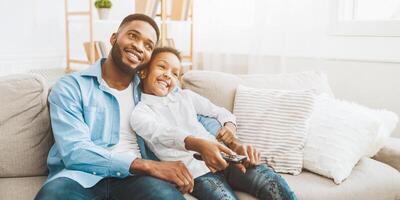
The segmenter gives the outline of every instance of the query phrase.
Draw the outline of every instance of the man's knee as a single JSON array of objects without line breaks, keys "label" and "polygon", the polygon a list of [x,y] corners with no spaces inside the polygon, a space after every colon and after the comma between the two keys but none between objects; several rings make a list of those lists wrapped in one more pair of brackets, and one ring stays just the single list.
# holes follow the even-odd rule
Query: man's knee
[{"label": "man's knee", "polygon": [[53,180],[45,184],[36,195],[35,200],[51,200],[58,199],[56,200],[69,199],[84,199],[88,195],[86,194],[80,194],[80,191],[84,192],[84,188],[81,186],[76,182],[68,178],[61,177]]}]

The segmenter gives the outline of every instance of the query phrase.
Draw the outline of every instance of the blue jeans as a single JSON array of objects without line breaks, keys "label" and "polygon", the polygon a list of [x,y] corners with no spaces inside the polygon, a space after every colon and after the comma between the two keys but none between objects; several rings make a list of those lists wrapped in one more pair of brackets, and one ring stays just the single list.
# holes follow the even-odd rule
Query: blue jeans
[{"label": "blue jeans", "polygon": [[62,177],[54,179],[43,186],[36,196],[34,200],[64,200],[68,199],[75,200],[85,200],[89,199],[93,200],[106,199],[120,200],[127,199],[145,199],[154,200],[158,199],[171,200],[184,200],[184,198],[180,192],[176,189],[175,185],[159,179],[150,176],[138,175],[133,176],[122,179],[112,178],[104,178],[94,186],[90,188],[84,188],[78,183],[71,179]]},{"label": "blue jeans", "polygon": [[235,166],[231,165],[225,170],[214,174],[210,172],[195,179],[194,188],[192,195],[201,200],[203,199],[212,200],[222,200],[238,199],[233,190],[243,191],[259,199],[284,200],[295,200],[297,199],[295,195],[291,190],[285,180],[278,174],[264,164],[252,168],[248,168],[245,174],[244,174],[238,169]]}]

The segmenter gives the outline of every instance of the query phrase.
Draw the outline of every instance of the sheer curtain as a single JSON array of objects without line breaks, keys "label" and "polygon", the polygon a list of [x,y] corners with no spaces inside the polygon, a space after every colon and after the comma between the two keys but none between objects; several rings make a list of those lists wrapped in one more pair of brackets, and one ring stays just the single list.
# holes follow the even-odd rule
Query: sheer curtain
[{"label": "sheer curtain", "polygon": [[[328,4],[327,0],[304,0],[300,1],[290,0],[201,0],[195,2],[194,18],[195,32],[195,69],[220,71],[239,74],[248,73],[278,73],[287,71],[287,67],[291,57],[301,57],[306,56],[313,65],[317,64],[319,59],[319,53],[318,38],[315,34],[315,29],[321,29],[321,22],[326,22],[326,16],[323,12]],[[318,23],[318,17],[323,19]]]}]

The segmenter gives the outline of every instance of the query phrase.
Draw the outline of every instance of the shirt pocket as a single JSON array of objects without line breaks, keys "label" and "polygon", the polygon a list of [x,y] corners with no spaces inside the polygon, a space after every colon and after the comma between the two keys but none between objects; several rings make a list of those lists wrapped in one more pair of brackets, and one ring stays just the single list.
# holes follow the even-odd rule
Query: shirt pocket
[{"label": "shirt pocket", "polygon": [[90,136],[91,140],[95,142],[96,143],[103,143],[107,141],[103,141],[105,135],[104,134],[105,113],[106,115],[105,110],[103,107],[93,106],[86,106],[88,107],[84,107],[84,119],[89,129]]}]

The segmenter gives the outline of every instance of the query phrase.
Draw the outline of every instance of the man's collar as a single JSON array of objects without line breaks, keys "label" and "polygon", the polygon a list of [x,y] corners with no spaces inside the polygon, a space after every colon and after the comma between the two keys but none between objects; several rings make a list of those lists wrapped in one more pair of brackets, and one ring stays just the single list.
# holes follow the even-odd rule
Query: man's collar
[{"label": "man's collar", "polygon": [[[101,84],[102,76],[102,66],[106,60],[106,58],[103,58],[99,59],[87,69],[83,70],[81,73],[82,76],[85,76],[96,77],[99,84]],[[139,86],[140,82],[140,79],[136,72],[135,75],[132,81],[133,81],[134,85],[133,85],[135,88]]]},{"label": "man's collar", "polygon": [[106,58],[103,58],[99,59],[87,69],[83,70],[81,73],[82,76],[89,76],[96,77],[99,82],[101,82],[102,78],[101,73],[102,75],[101,65],[105,62]]}]

